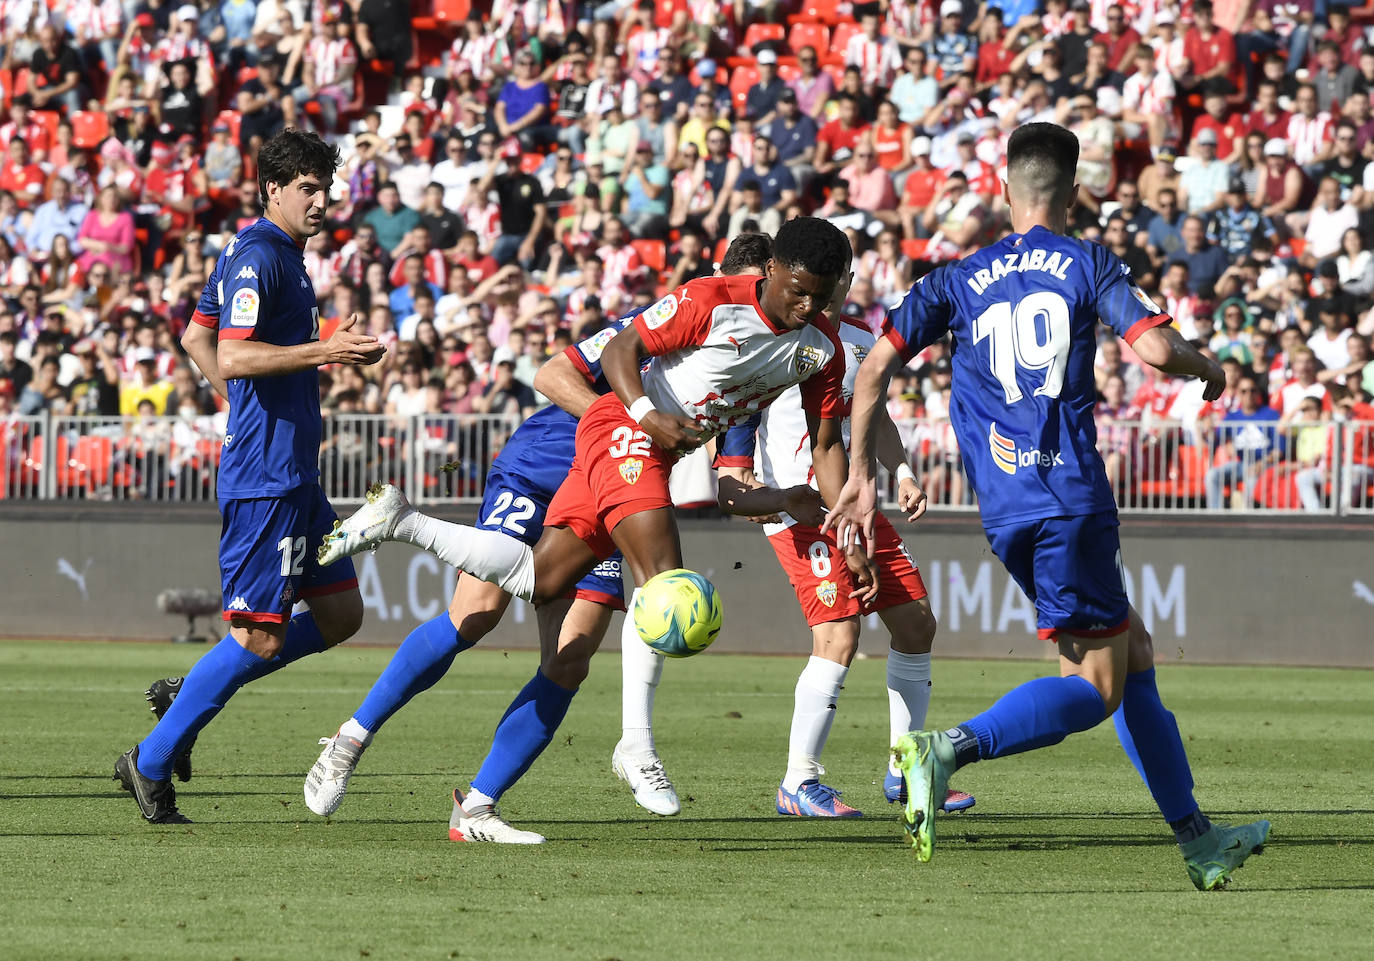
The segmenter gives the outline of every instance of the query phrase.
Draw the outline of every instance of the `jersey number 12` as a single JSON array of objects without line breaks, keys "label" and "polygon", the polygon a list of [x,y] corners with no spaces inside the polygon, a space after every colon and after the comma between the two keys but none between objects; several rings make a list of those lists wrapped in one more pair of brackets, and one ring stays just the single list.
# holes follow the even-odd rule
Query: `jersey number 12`
[{"label": "jersey number 12", "polygon": [[1016,379],[1018,367],[1045,371],[1044,383],[1033,391],[1038,396],[1058,397],[1062,389],[1070,343],[1070,320],[1069,307],[1061,295],[1052,291],[1037,291],[1017,302],[1014,309],[1008,301],[992,305],[974,320],[973,331],[975,344],[989,339],[989,360],[991,371],[1002,386],[1007,404],[1022,400],[1023,393]]}]

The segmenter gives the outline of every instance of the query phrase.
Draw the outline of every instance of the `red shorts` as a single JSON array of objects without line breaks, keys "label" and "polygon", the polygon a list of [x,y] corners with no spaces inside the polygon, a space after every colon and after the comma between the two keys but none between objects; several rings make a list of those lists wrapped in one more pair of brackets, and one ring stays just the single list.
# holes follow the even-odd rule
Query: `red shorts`
[{"label": "red shorts", "polygon": [[[797,524],[768,538],[796,593],[808,626],[845,619],[863,613],[858,602],[849,596],[857,587],[831,532],[823,534],[816,528]],[[877,545],[875,561],[879,574],[879,592],[869,611],[880,611],[924,598],[927,592],[915,563],[891,523],[879,513],[875,528]]]},{"label": "red shorts", "polygon": [[631,417],[616,396],[609,393],[591,405],[580,420],[576,431],[575,456],[568,475],[551,500],[544,522],[545,526],[567,526],[604,561],[616,549],[609,532],[625,517],[645,511],[672,507],[668,478],[675,459],[654,444]]}]

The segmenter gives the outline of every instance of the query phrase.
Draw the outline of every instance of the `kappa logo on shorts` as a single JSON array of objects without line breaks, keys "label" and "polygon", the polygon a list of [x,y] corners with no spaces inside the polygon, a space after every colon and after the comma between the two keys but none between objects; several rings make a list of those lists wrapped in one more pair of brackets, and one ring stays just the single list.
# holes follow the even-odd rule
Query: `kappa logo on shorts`
[{"label": "kappa logo on shorts", "polygon": [[[678,300],[671,293],[646,309],[642,315],[648,330],[655,330],[672,318],[676,314],[678,307]],[[687,300],[685,294],[683,299]]]},{"label": "kappa logo on shorts", "polygon": [[226,610],[242,611],[246,612],[251,610],[250,606],[246,600],[240,596],[236,596],[227,606]]},{"label": "kappa logo on shorts", "polygon": [[644,461],[638,458],[628,458],[619,465],[619,471],[626,484],[635,485],[642,475]]},{"label": "kappa logo on shorts", "polygon": [[838,589],[835,582],[828,580],[823,580],[816,589],[816,595],[819,600],[829,608],[834,606],[838,596]]}]

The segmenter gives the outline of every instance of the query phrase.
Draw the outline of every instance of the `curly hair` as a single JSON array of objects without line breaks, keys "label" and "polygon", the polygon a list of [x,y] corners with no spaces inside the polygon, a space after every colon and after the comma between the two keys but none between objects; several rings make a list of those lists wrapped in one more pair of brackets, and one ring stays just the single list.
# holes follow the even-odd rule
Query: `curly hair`
[{"label": "curly hair", "polygon": [[722,275],[729,276],[739,275],[750,269],[755,269],[762,272],[773,255],[773,240],[766,233],[740,233],[729,245],[718,267]]},{"label": "curly hair", "polygon": [[258,181],[262,203],[267,203],[267,183],[274,183],[284,187],[303,175],[315,175],[323,181],[330,181],[341,162],[340,150],[321,139],[317,134],[288,127],[262,145],[258,153]]},{"label": "curly hair", "polygon": [[800,268],[816,276],[839,278],[848,271],[852,257],[852,248],[844,233],[828,220],[811,217],[799,217],[782,224],[774,241],[773,260],[792,269]]}]

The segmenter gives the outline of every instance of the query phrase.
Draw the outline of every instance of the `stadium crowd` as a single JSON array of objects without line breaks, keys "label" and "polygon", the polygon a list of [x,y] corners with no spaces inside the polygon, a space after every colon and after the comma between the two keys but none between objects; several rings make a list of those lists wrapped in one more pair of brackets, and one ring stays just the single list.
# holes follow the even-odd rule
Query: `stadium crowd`
[{"label": "stadium crowd", "polygon": [[[1335,499],[1369,505],[1374,457],[1374,423],[1374,252],[1374,12],[1320,0],[880,0],[657,0],[258,0],[8,0],[0,5],[0,152],[0,420],[35,414],[129,416],[147,432],[158,414],[213,426],[218,402],[177,345],[219,250],[260,212],[254,158],[258,144],[288,123],[314,128],[343,148],[330,225],[304,252],[320,305],[321,338],[354,311],[393,348],[379,366],[322,372],[326,411],[410,417],[493,413],[525,416],[542,402],[531,386],[540,363],[617,315],[712,269],[730,238],[811,212],[843,227],[855,248],[855,280],[843,313],[874,328],[920,273],[995,239],[1008,229],[999,166],[1010,131],[1031,120],[1055,120],[1076,132],[1082,148],[1072,231],[1113,249],[1184,334],[1224,360],[1232,384],[1217,403],[1203,404],[1200,387],[1149,374],[1105,327],[1097,359],[1099,443],[1124,504],[1148,495],[1218,507],[1237,501],[1321,511]],[[947,412],[951,364],[937,344],[895,380],[889,404],[936,503],[968,501]],[[26,452],[9,428],[8,471]]]}]

